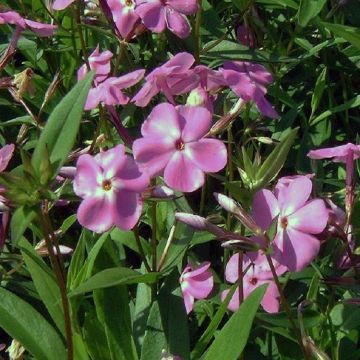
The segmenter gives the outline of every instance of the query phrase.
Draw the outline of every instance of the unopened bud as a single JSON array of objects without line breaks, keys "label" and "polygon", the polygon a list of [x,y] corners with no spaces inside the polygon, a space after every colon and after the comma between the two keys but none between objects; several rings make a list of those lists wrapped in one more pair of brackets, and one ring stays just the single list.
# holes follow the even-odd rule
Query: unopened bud
[{"label": "unopened bud", "polygon": [[224,248],[226,248],[237,251],[252,252],[258,251],[260,248],[259,244],[256,243],[249,240],[244,240],[233,239],[229,240],[226,240],[220,245]]},{"label": "unopened bud", "polygon": [[68,166],[64,166],[60,168],[59,175],[60,176],[64,178],[74,179],[75,177],[76,171],[76,167]]},{"label": "unopened bud", "polygon": [[[43,238],[35,247],[35,249],[38,254],[43,257],[49,256],[49,252],[46,245],[46,242]],[[59,250],[61,255],[68,255],[72,253],[73,251],[73,249],[69,247],[63,245],[59,245]],[[58,255],[57,248],[56,246],[53,246],[53,251],[55,255]],[[58,236],[60,231],[60,229],[57,233]]]},{"label": "unopened bud", "polygon": [[232,214],[248,229],[256,235],[262,235],[263,233],[262,229],[258,226],[252,217],[243,209],[241,205],[234,200],[222,194],[214,193],[214,195],[220,206]]},{"label": "unopened bud", "polygon": [[175,198],[175,193],[173,190],[166,186],[162,185],[156,185],[158,186],[151,187],[142,192],[142,198],[145,199],[151,198],[156,199],[170,200]]}]

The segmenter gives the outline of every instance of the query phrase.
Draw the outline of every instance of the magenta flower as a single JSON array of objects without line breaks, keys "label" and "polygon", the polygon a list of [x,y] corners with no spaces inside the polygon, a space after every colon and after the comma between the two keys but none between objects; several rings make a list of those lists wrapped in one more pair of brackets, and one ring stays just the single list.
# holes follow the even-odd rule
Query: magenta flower
[{"label": "magenta flower", "polygon": [[[249,296],[252,291],[263,284],[269,284],[262,300],[261,304],[265,311],[272,313],[279,312],[279,299],[280,295],[265,256],[259,254],[255,260],[251,261],[248,257],[244,256],[243,264],[242,265],[243,271],[247,270],[243,277],[243,295],[245,300]],[[226,266],[225,274],[226,280],[232,283],[236,283],[239,276],[239,254],[234,254],[229,260]],[[239,307],[239,289],[236,290],[228,306],[231,311],[236,311]],[[277,275],[283,274],[286,270],[286,268],[274,262],[274,264]],[[224,290],[221,296],[223,302],[230,290]]]},{"label": "magenta flower", "polygon": [[[113,55],[110,51],[107,50],[101,53],[99,51],[99,44],[90,56],[89,56],[88,60],[91,70],[95,70],[95,76],[94,80],[97,82],[101,82],[106,79],[111,69],[111,63],[110,61]],[[79,82],[88,72],[86,64],[84,64],[78,69],[77,76]]]},{"label": "magenta flower", "polygon": [[141,131],[143,137],[134,141],[133,148],[134,156],[138,164],[153,177],[163,173],[165,182],[169,187],[185,192],[191,192],[201,187],[204,182],[204,173],[220,171],[226,165],[227,159],[226,147],[220,140],[203,138],[210,128],[212,115],[209,111],[202,107],[190,106],[181,106],[175,107],[168,103],[163,103],[156,106],[142,126]]},{"label": "magenta flower", "polygon": [[189,264],[186,266],[180,277],[180,282],[181,288],[183,295],[185,306],[187,314],[191,312],[194,306],[194,299],[204,299],[211,293],[214,284],[213,279],[213,275],[209,269],[210,265],[210,262],[204,262],[195,268],[194,268]]},{"label": "magenta flower", "polygon": [[190,15],[196,13],[198,9],[197,0],[150,0],[152,1],[144,0],[136,0],[137,5],[135,11],[142,20],[145,26],[152,31],[158,33],[163,32],[166,27],[177,36],[181,38],[187,38],[190,32],[190,25],[185,15]]},{"label": "magenta flower", "polygon": [[245,25],[240,25],[237,29],[236,33],[238,41],[242,44],[251,48],[255,48],[255,37],[250,27],[249,27]]},{"label": "magenta flower", "polygon": [[78,209],[77,214],[78,220],[82,226],[98,233],[105,232],[115,225],[121,229],[126,230],[133,228],[138,221],[142,211],[143,203],[140,193],[146,189],[149,183],[149,177],[140,171],[133,158],[125,154],[125,149],[123,145],[118,145],[112,149],[98,154],[94,157],[87,154],[80,156],[77,162],[77,170],[74,182],[74,190],[77,195],[83,199]]},{"label": "magenta flower", "polygon": [[246,101],[253,101],[262,115],[272,118],[277,118],[278,116],[277,112],[273,109],[272,105],[266,100],[265,95],[267,92],[266,86],[270,84],[273,80],[272,75],[261,65],[247,62],[233,61],[225,61],[223,68],[223,73],[226,83],[234,92],[239,97]]},{"label": "magenta flower", "polygon": [[141,69],[142,70],[137,70],[127,74],[120,77],[111,77],[106,80],[90,90],[87,99],[85,106],[85,110],[90,110],[98,106],[99,103],[103,103],[106,105],[124,105],[128,103],[130,99],[122,90],[134,85],[140,81],[143,77],[145,70]]},{"label": "magenta flower", "polygon": [[195,61],[194,57],[191,54],[184,52],[177,54],[167,62],[154,70],[145,77],[146,82],[140,91],[133,97],[132,101],[138,106],[143,107],[147,106],[151,99],[161,91],[163,92],[169,102],[175,104],[173,96],[183,94],[192,90],[199,84],[199,77],[190,69]]},{"label": "magenta flower", "polygon": [[45,24],[41,23],[30,20],[24,18],[15,11],[8,11],[6,12],[0,12],[0,25],[5,24],[10,24],[18,26],[21,30],[29,29],[31,30],[41,37],[45,37],[52,36],[57,28],[57,25]]},{"label": "magenta flower", "polygon": [[107,0],[107,3],[111,11],[113,18],[115,24],[121,36],[125,39],[131,34],[140,18],[135,11],[135,0]]},{"label": "magenta flower", "polygon": [[327,224],[329,213],[325,205],[324,201],[319,199],[309,200],[312,189],[312,182],[305,175],[292,180],[287,186],[277,187],[276,196],[270,191],[265,189],[256,193],[253,205],[253,217],[257,224],[264,230],[268,229],[273,219],[278,218],[277,232],[272,244],[274,251],[273,257],[281,264],[285,265],[290,271],[299,271],[309,264],[318,254],[320,247],[320,241],[314,235],[319,234],[324,230]]}]

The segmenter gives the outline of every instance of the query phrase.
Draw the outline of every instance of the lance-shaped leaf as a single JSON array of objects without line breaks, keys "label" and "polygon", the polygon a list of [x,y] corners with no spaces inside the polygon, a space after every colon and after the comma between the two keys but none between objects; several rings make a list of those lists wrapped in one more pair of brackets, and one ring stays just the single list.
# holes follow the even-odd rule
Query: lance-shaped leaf
[{"label": "lance-shaped leaf", "polygon": [[52,112],[36,146],[32,158],[32,164],[40,176],[40,170],[43,165],[43,159],[47,152],[52,165],[53,177],[55,176],[60,168],[64,163],[68,154],[73,147],[80,124],[85,103],[94,74],[91,71],[85,78],[75,85],[73,89],[65,96]]},{"label": "lance-shaped leaf", "polygon": [[326,0],[301,0],[297,15],[299,25],[303,27],[307,26],[310,20],[317,16],[319,14],[326,2]]}]

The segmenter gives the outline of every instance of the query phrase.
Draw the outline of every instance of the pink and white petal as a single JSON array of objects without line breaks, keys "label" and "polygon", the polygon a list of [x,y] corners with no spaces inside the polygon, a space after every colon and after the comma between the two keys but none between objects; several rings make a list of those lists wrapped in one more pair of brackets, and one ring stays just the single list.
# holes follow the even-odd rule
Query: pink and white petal
[{"label": "pink and white petal", "polygon": [[52,36],[57,28],[57,26],[56,25],[46,24],[41,23],[30,20],[24,19],[24,20],[26,24],[31,30],[37,34],[42,37],[45,37]]},{"label": "pink and white petal", "polygon": [[279,259],[274,256],[276,260],[280,263],[286,266],[291,271],[299,271],[308,265],[314,260],[318,253],[320,248],[320,241],[315,237],[309,234],[304,233],[294,229],[288,228],[284,233],[283,250]]},{"label": "pink and white petal", "polygon": [[88,94],[84,109],[87,111],[96,108],[103,99],[103,87],[100,85],[96,87],[91,89],[90,90]]},{"label": "pink and white petal", "polygon": [[190,33],[190,26],[189,22],[186,17],[186,16],[174,10],[168,6],[166,6],[165,9],[165,13],[167,26],[169,30],[179,37],[179,38],[184,39],[188,37]]},{"label": "pink and white petal", "polygon": [[100,168],[103,169],[103,175],[105,179],[110,179],[114,176],[117,171],[117,169],[122,167],[124,162],[126,161],[125,150],[124,145],[120,144],[106,151],[101,152],[96,155],[95,159]]},{"label": "pink and white petal", "polygon": [[287,217],[288,223],[288,227],[293,228],[302,232],[313,234],[318,234],[322,232],[325,228],[327,224],[329,215],[329,211],[326,207],[324,201],[320,199],[316,199],[311,201],[310,201],[301,208],[291,215]]},{"label": "pink and white petal", "polygon": [[235,283],[238,279],[239,269],[239,254],[237,253],[233,255],[232,255],[229,260],[226,266],[225,273],[225,277],[227,281],[231,283]]},{"label": "pink and white petal", "polygon": [[312,190],[312,183],[310,179],[306,176],[302,176],[295,179],[289,183],[288,187],[279,189],[278,197],[279,203],[281,210],[281,216],[288,216],[295,212],[303,206],[309,198]]},{"label": "pink and white petal", "polygon": [[[200,275],[205,272],[210,268],[211,264],[209,261],[206,261],[202,263],[193,270],[191,270],[191,268],[187,267],[184,269],[184,273],[186,269],[187,271],[186,270],[187,275],[186,278],[188,279]],[[189,270],[190,268],[190,272]]]},{"label": "pink and white petal", "polygon": [[182,128],[181,136],[182,140],[186,143],[198,140],[202,138],[209,130],[211,126],[212,122],[212,114],[208,110],[203,107],[197,106],[184,106],[182,105],[177,107],[177,109],[181,119],[181,130]]},{"label": "pink and white petal", "polygon": [[[235,312],[239,307],[239,288],[237,288],[234,293],[228,305],[228,309],[233,312]],[[224,290],[221,294],[221,300],[224,301],[228,294],[230,290],[231,289],[226,289],[228,290]]]},{"label": "pink and white petal", "polygon": [[190,160],[198,167],[205,172],[217,172],[221,170],[226,166],[227,160],[227,150],[225,146],[222,141],[215,139],[202,139],[195,142],[187,143],[185,146],[185,153]]},{"label": "pink and white petal", "polygon": [[139,17],[135,12],[135,11],[124,8],[123,9],[116,11],[118,12],[112,11],[115,24],[120,33],[121,36],[125,39],[133,30],[135,26],[139,19]]},{"label": "pink and white petal", "polygon": [[125,190],[115,191],[115,201],[113,205],[114,207],[114,213],[113,217],[115,225],[121,229],[126,231],[131,229],[135,226],[139,219],[141,215],[143,206],[143,202],[138,193]]},{"label": "pink and white petal", "polygon": [[188,15],[194,14],[197,12],[198,8],[198,4],[197,0],[166,0],[166,4],[175,10],[181,13]]},{"label": "pink and white petal", "polygon": [[143,107],[147,106],[153,97],[159,93],[159,90],[154,81],[149,81],[144,84],[144,85],[134,97],[132,98],[131,102],[135,103],[136,106]]},{"label": "pink and white petal", "polygon": [[116,177],[115,183],[119,183],[121,189],[136,192],[142,192],[148,187],[150,179],[149,180],[149,175],[145,173],[140,171],[138,166],[135,162],[133,158],[127,155],[126,154],[126,159],[122,164],[121,168],[118,168],[114,176]]},{"label": "pink and white petal", "polygon": [[269,313],[275,313],[279,312],[279,306],[280,308],[279,299],[280,295],[276,285],[273,281],[269,282],[263,281],[265,282],[258,282],[259,286],[262,283],[267,283],[269,284],[263,298],[261,302],[261,304],[265,311]]},{"label": "pink and white petal", "polygon": [[185,291],[183,291],[183,296],[186,312],[188,314],[193,310],[194,304],[194,297],[190,295],[190,294]]},{"label": "pink and white petal", "polygon": [[[142,136],[155,136],[160,139],[163,137],[167,139],[171,138],[175,140],[179,139],[181,134],[180,129],[179,121],[179,117],[178,113],[176,109],[172,104],[166,103],[162,103],[156,106],[155,106],[143,124],[141,130]],[[165,141],[168,142],[168,140]]]},{"label": "pink and white petal", "polygon": [[168,163],[165,168],[164,173],[164,179],[166,184],[176,190],[184,192],[191,192],[196,190],[200,188],[204,183],[205,178],[204,176],[204,172],[193,164],[191,161],[186,158],[185,154],[181,151],[176,151],[173,155]]},{"label": "pink and white petal", "polygon": [[147,137],[138,139],[134,141],[133,146],[133,152],[135,159],[142,171],[146,172],[151,176],[155,176],[161,174],[163,170],[166,166],[170,160],[175,151],[175,147],[174,142],[172,138],[168,138],[169,141],[165,141],[167,140],[156,136],[149,136]]},{"label": "pink and white petal", "polygon": [[53,9],[56,10],[62,10],[64,9],[74,2],[76,0],[55,0],[52,6]]},{"label": "pink and white petal", "polygon": [[104,87],[103,102],[107,105],[126,105],[129,101],[130,100],[128,96],[123,93],[118,87],[111,85],[107,86],[109,87]]},{"label": "pink and white petal", "polygon": [[15,149],[15,145],[13,144],[7,144],[0,149],[0,172],[4,171],[8,165],[13,155]]},{"label": "pink and white petal", "polygon": [[259,191],[255,194],[252,211],[252,216],[255,220],[256,224],[260,226],[262,230],[266,231],[269,227],[273,219],[278,215],[280,211],[279,207],[278,202],[273,193],[266,189],[264,189]]},{"label": "pink and white petal", "polygon": [[172,57],[171,59],[164,64],[161,68],[173,68],[172,71],[178,73],[180,73],[189,70],[192,65],[194,64],[195,60],[194,56],[189,53],[185,52],[181,52]]},{"label": "pink and white petal", "polygon": [[160,0],[153,0],[151,1],[138,1],[135,10],[136,14],[141,18],[146,28],[147,28],[154,32],[158,33],[164,31],[166,26],[165,19],[165,10],[163,5]]},{"label": "pink and white petal", "polygon": [[132,86],[136,84],[143,78],[145,71],[144,69],[140,69],[129,73],[117,78],[112,78],[111,83],[113,85],[119,88],[120,89],[124,89]]},{"label": "pink and white petal", "polygon": [[95,160],[91,155],[85,154],[80,156],[77,162],[75,179],[73,185],[74,191],[78,196],[82,197],[95,196],[101,186],[103,178],[101,169]]},{"label": "pink and white petal", "polygon": [[111,199],[111,196],[103,195],[105,196],[92,196],[85,199],[81,202],[77,212],[77,217],[80,224],[86,228],[93,231],[97,233],[101,233],[106,231],[110,229],[113,225],[113,207]]},{"label": "pink and white petal", "polygon": [[213,282],[213,277],[210,271],[208,271],[195,277],[193,277],[187,280],[186,287],[186,291],[190,294],[196,299],[205,299],[211,292],[213,288],[214,283]]}]

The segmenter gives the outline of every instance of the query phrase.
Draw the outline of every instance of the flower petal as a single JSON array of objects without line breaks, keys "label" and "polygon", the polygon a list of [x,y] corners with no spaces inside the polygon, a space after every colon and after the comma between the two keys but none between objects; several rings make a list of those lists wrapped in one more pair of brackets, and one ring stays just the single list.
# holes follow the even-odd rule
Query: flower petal
[{"label": "flower petal", "polygon": [[200,141],[194,142],[189,143],[185,145],[185,152],[188,158],[198,167],[205,172],[217,172],[224,168],[227,162],[227,151],[226,147],[220,140],[214,139],[201,139]]},{"label": "flower petal", "polygon": [[275,313],[279,312],[279,299],[280,295],[276,285],[273,280],[270,282],[264,282],[262,283],[267,283],[269,284],[263,298],[261,302],[261,304],[265,311],[269,313]]},{"label": "flower petal", "polygon": [[165,10],[163,5],[161,1],[159,0],[146,1],[142,0],[143,1],[137,1],[137,5],[135,9],[136,14],[142,19],[145,26],[152,31],[158,33],[164,31],[166,26],[165,19]]},{"label": "flower petal", "polygon": [[190,33],[190,26],[189,22],[185,16],[173,9],[166,5],[165,12],[167,26],[171,32],[172,32],[180,38],[183,39],[188,37]]},{"label": "flower petal", "polygon": [[190,295],[190,294],[185,291],[184,293],[183,291],[183,296],[185,307],[187,314],[188,314],[193,310],[194,304],[194,297]]},{"label": "flower petal", "polygon": [[154,81],[148,81],[131,100],[136,106],[143,107],[147,106],[153,97],[159,93],[159,90]]},{"label": "flower petal", "polygon": [[52,36],[57,28],[57,26],[56,25],[46,24],[41,23],[30,20],[24,19],[25,22],[28,27],[39,36],[44,37]]},{"label": "flower petal", "polygon": [[314,234],[318,234],[322,232],[325,228],[327,224],[329,214],[329,210],[327,209],[323,200],[319,199],[316,199],[311,201],[306,204],[301,208],[287,218],[288,222],[288,226],[302,232]]},{"label": "flower petal", "polygon": [[143,78],[145,71],[144,69],[140,69],[131,72],[119,77],[115,78],[111,78],[111,83],[112,85],[117,87],[120,89],[124,89],[132,86],[136,84]]},{"label": "flower petal", "polygon": [[278,215],[280,211],[277,199],[275,197],[272,192],[266,189],[258,191],[255,195],[253,203],[252,214],[256,224],[260,226],[262,230],[266,231],[269,227],[273,219]]},{"label": "flower petal", "polygon": [[196,13],[198,9],[198,5],[197,0],[166,0],[166,4],[168,5],[175,10],[184,14],[189,15]]},{"label": "flower petal", "polygon": [[55,0],[52,6],[53,9],[56,10],[62,10],[69,6],[69,5],[75,1],[76,0]]},{"label": "flower petal", "polygon": [[190,160],[186,158],[185,154],[181,151],[176,151],[173,155],[166,167],[164,173],[164,178],[167,185],[177,190],[184,192],[190,192],[194,191],[198,189],[203,185],[205,180],[203,171],[194,165]]},{"label": "flower petal", "polygon": [[8,165],[13,155],[13,153],[15,149],[15,145],[13,144],[7,144],[0,149],[0,172],[4,171]]}]

